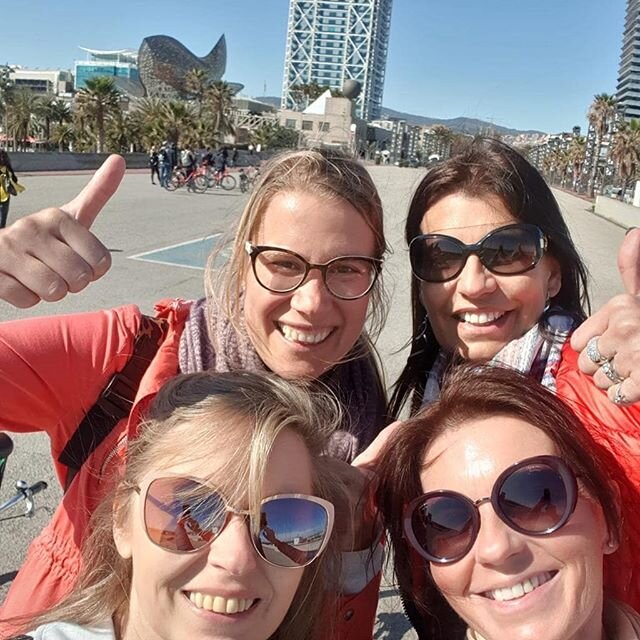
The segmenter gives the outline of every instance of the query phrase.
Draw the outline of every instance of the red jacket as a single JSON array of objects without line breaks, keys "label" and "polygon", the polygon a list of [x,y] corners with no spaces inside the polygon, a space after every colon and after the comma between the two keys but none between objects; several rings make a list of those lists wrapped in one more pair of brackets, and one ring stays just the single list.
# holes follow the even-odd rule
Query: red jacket
[{"label": "red jacket", "polygon": [[[19,432],[47,431],[51,442],[51,450],[59,480],[64,485],[67,469],[58,462],[58,457],[86,413],[91,408],[113,374],[122,370],[128,361],[140,323],[141,313],[137,307],[130,305],[106,311],[30,319],[0,324],[0,378],[2,382],[3,398],[0,404],[0,423],[3,429]],[[74,480],[48,525],[33,542],[0,610],[0,619],[37,612],[49,608],[63,598],[72,589],[81,566],[80,548],[92,513],[111,486],[111,473],[116,466],[114,458],[123,458],[127,440],[136,435],[141,415],[161,386],[178,372],[178,354],[179,342],[190,305],[176,299],[156,304],[157,316],[167,320],[168,331],[155,357],[143,377],[131,412],[92,453]],[[378,580],[373,580],[362,593],[342,599],[338,625],[338,637],[356,640],[370,640],[375,616]],[[0,624],[0,638],[10,635],[16,630]]]}]

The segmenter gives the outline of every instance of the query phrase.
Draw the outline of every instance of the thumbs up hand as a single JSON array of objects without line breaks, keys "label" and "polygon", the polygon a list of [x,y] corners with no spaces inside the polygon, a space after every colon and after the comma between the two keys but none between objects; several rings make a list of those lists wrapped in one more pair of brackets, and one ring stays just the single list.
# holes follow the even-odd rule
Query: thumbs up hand
[{"label": "thumbs up hand", "polygon": [[593,376],[594,382],[599,388],[606,389],[610,399],[617,404],[629,404],[640,401],[640,229],[630,229],[624,239],[618,254],[618,267],[626,293],[613,297],[602,308],[587,319],[571,336],[571,347],[580,353],[578,361],[579,368],[585,373]]},{"label": "thumbs up hand", "polygon": [[111,266],[111,258],[107,249],[90,231],[91,226],[100,212],[117,189],[124,175],[125,163],[122,157],[113,154],[107,159],[80,193],[71,201],[59,208],[48,208],[20,219],[0,232],[0,299],[20,308],[32,307],[41,300],[54,301],[62,299],[69,293],[79,292],[92,282],[102,277]]}]

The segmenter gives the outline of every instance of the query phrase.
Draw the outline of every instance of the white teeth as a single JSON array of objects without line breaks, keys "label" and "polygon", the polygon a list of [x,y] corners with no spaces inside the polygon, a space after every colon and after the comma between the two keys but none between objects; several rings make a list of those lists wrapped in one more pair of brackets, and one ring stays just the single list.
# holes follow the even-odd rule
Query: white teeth
[{"label": "white teeth", "polygon": [[225,598],[221,596],[215,596],[207,595],[197,592],[189,592],[189,598],[197,608],[204,609],[218,613],[226,614],[230,615],[243,612],[247,610],[254,604],[255,600],[251,599],[233,598]]},{"label": "white teeth", "polygon": [[552,578],[552,574],[547,572],[534,576],[518,584],[508,587],[493,590],[484,594],[495,600],[502,601],[507,601],[517,599],[531,592],[548,581]]},{"label": "white teeth", "polygon": [[476,325],[481,325],[493,322],[503,316],[504,312],[478,313],[464,312],[457,315],[460,321]]},{"label": "white teeth", "polygon": [[279,326],[284,337],[289,341],[310,344],[317,344],[325,340],[331,332],[331,329],[327,329],[317,332],[304,332],[293,328],[284,324],[280,324]]}]

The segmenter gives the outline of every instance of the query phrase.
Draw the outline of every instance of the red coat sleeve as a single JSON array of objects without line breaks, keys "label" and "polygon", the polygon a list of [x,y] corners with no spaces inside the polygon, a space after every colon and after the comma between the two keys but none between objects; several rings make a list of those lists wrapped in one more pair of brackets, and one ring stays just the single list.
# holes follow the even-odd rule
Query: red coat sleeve
[{"label": "red coat sleeve", "polygon": [[640,611],[640,555],[637,550],[640,537],[640,403],[628,406],[618,406],[611,402],[605,392],[595,386],[591,377],[580,372],[577,363],[578,355],[567,343],[563,349],[562,358],[557,376],[557,393],[574,411],[596,442],[605,447],[615,456],[624,477],[616,478],[610,470],[613,479],[617,481],[624,512],[622,538],[618,551],[605,557],[605,587],[609,595]]},{"label": "red coat sleeve", "polygon": [[56,459],[88,409],[92,407],[110,377],[125,366],[132,351],[135,337],[140,320],[140,312],[134,305],[116,309],[82,314],[64,315],[7,322],[0,324],[0,388],[3,392],[0,407],[0,429],[23,432],[44,431],[50,436],[53,457]]}]

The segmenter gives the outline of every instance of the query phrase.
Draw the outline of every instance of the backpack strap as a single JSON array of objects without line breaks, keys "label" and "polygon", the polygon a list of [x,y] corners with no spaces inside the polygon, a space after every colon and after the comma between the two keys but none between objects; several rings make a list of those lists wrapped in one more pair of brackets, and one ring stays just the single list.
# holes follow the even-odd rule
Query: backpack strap
[{"label": "backpack strap", "polygon": [[67,443],[59,456],[58,461],[68,467],[68,471],[64,488],[66,492],[75,476],[91,454],[104,440],[121,420],[129,415],[141,380],[166,333],[167,321],[143,315],[135,340],[132,354],[124,368],[119,372],[113,375],[95,403],[87,413]]}]

